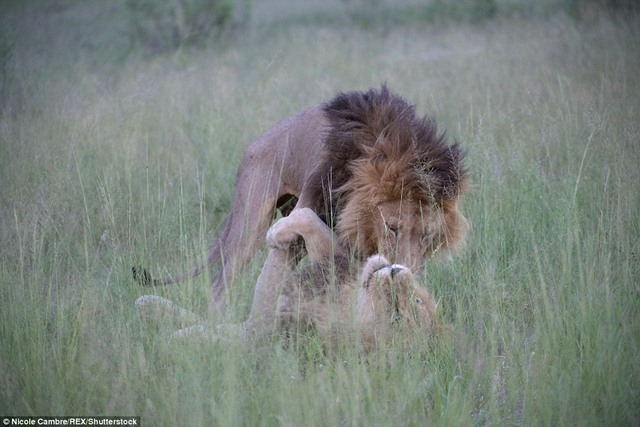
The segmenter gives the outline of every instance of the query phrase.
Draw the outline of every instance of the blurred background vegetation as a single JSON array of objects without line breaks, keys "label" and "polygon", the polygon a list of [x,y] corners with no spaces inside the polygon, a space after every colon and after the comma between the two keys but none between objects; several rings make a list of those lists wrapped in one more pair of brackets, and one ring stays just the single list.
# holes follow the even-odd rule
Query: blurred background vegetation
[{"label": "blurred background vegetation", "polygon": [[[213,41],[220,43],[237,36],[254,25],[270,25],[287,22],[322,22],[340,26],[355,25],[372,29],[385,30],[392,26],[414,23],[420,21],[441,24],[453,22],[481,23],[488,19],[499,17],[543,17],[562,11],[579,20],[586,19],[602,10],[617,13],[638,12],[640,2],[633,0],[543,0],[537,1],[501,0],[330,0],[319,2],[312,0],[277,0],[264,2],[248,0],[115,0],[107,2],[92,0],[62,0],[42,2],[35,0],[3,0],[0,4],[2,28],[0,32],[0,66],[4,79],[15,43],[12,28],[21,24],[14,14],[22,9],[37,9],[44,13],[73,9],[77,19],[88,18],[93,27],[91,40],[85,40],[86,47],[118,49],[123,57],[133,49],[140,48],[149,54],[165,53],[188,46],[202,46]],[[100,31],[103,25],[115,25],[117,31]],[[102,39],[106,33],[119,36],[108,40]],[[125,21],[113,18],[126,16]]]}]

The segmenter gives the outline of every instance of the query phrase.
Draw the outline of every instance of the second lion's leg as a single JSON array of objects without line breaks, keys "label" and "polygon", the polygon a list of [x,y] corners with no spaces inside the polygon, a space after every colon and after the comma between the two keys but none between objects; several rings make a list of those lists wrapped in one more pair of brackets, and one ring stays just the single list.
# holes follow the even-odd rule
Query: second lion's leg
[{"label": "second lion's leg", "polygon": [[257,281],[254,292],[252,307],[248,318],[245,323],[246,330],[253,336],[263,336],[268,334],[277,330],[277,301],[287,283],[295,268],[295,247],[283,248],[285,249],[274,248],[270,248],[269,252]]},{"label": "second lion's leg", "polygon": [[174,339],[185,338],[194,338],[208,340],[249,340],[256,337],[266,336],[277,331],[277,306],[278,298],[294,270],[295,266],[295,246],[283,249],[271,248],[268,254],[257,281],[254,291],[252,307],[247,320],[239,324],[219,324],[203,323],[176,331],[170,336]]},{"label": "second lion's leg", "polygon": [[173,302],[165,298],[155,295],[143,295],[136,300],[135,305],[141,319],[153,322],[159,324],[165,324],[171,327],[177,327],[182,328],[200,322],[200,318],[195,314],[177,305]]},{"label": "second lion's leg", "polygon": [[271,333],[277,331],[277,306],[278,298],[294,270],[296,249],[294,245],[288,248],[281,249],[277,248],[271,248],[263,266],[255,287],[252,306],[248,319],[244,322],[239,324],[214,324],[207,322],[202,322],[196,325],[181,329],[170,335],[172,339],[194,338],[202,340],[248,340],[255,337],[266,336]]}]

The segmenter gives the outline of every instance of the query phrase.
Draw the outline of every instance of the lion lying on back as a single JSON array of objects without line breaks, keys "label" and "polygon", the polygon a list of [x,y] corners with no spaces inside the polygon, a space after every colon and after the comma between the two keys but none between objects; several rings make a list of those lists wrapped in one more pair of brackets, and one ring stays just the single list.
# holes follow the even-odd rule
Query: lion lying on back
[{"label": "lion lying on back", "polygon": [[[261,246],[277,208],[285,216],[293,209],[311,208],[336,234],[337,243],[359,262],[363,262],[371,255],[382,254],[393,263],[403,264],[415,272],[435,253],[449,252],[463,242],[467,225],[458,203],[466,188],[468,177],[458,143],[448,144],[443,133],[438,133],[434,121],[417,116],[415,107],[383,86],[380,90],[341,93],[327,103],[309,108],[280,122],[260,136],[247,150],[239,166],[235,193],[226,225],[210,249],[206,262],[185,277],[194,277],[213,262],[222,261],[222,268],[212,282],[211,313],[221,319],[226,305],[226,290]],[[144,285],[159,285],[179,282],[180,277],[154,279],[147,269],[132,268],[134,278]]]},{"label": "lion lying on back", "polygon": [[[353,333],[364,350],[370,350],[384,343],[397,328],[406,333],[427,336],[433,325],[436,308],[434,300],[428,291],[418,285],[409,268],[399,265],[392,265],[382,255],[373,255],[366,260],[360,274],[353,272],[342,249],[335,246],[333,232],[311,209],[295,209],[290,215],[279,220],[268,231],[267,240],[270,250],[256,285],[251,313],[245,323],[232,325],[211,325],[202,321],[195,315],[158,296],[146,295],[137,299],[136,306],[142,318],[160,320],[170,320],[181,329],[172,333],[171,338],[185,338],[216,339],[220,338],[249,340],[274,334],[315,330],[327,346],[332,347],[341,336],[350,338]],[[309,263],[296,271],[300,238],[304,243]]]}]

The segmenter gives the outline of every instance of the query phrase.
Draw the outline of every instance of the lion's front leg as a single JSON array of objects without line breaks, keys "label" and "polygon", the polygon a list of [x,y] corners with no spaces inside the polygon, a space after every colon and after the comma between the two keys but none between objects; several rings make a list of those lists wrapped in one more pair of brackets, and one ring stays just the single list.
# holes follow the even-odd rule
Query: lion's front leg
[{"label": "lion's front leg", "polygon": [[288,247],[292,242],[296,242],[299,238],[303,238],[310,262],[319,262],[324,261],[340,253],[341,249],[336,247],[334,235],[333,231],[322,221],[312,209],[308,208],[302,208],[300,209],[294,209],[289,216],[280,219],[270,228],[267,234],[267,242],[271,247],[280,248]]},{"label": "lion's front leg", "polygon": [[295,268],[295,264],[294,260],[296,251],[294,245],[283,249],[271,247],[260,274],[255,287],[252,306],[250,314],[244,325],[248,334],[253,336],[258,335],[264,335],[277,331],[277,301]]}]

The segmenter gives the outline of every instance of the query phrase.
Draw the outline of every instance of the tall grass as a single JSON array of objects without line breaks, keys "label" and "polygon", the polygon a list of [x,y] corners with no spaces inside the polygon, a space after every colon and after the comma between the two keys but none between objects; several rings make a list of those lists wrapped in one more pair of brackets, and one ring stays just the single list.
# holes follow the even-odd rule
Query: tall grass
[{"label": "tall grass", "polygon": [[[122,54],[116,31],[125,19],[114,5],[106,22],[93,18],[103,2],[61,2],[60,8],[32,3],[3,4],[1,27],[14,52],[6,59],[0,127],[0,381],[0,415],[141,415],[144,425],[567,425],[638,425],[640,421],[639,214],[640,106],[640,31],[637,20],[596,12],[585,23],[559,13],[543,19],[496,19],[477,25],[436,26],[418,22],[380,32],[323,25],[272,24],[255,28],[223,49],[189,50],[166,57],[148,58]],[[418,343],[409,355],[393,349],[363,358],[345,348],[338,358],[325,358],[313,337],[296,349],[211,343],[170,347],[159,332],[139,324],[132,302],[143,292],[129,277],[131,264],[149,265],[156,274],[185,271],[201,260],[230,207],[238,159],[251,140],[277,120],[343,90],[364,89],[384,83],[403,94],[463,144],[474,182],[463,206],[473,228],[462,254],[427,266],[423,278],[439,299],[440,309],[451,326],[451,334],[436,343]],[[209,276],[156,292],[198,312],[207,312]],[[232,291],[232,319],[246,316],[261,256]]]}]

